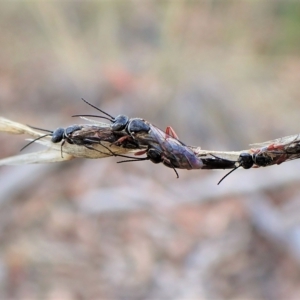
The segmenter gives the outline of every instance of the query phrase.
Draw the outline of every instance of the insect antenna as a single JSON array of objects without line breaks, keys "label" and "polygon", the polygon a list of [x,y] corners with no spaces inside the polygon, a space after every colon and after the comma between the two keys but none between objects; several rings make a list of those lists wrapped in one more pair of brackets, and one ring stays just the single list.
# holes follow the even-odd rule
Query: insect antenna
[{"label": "insect antenna", "polygon": [[29,127],[33,129],[34,129],[46,132],[53,133],[53,131],[41,128],[32,126],[30,125],[26,125]]},{"label": "insect antenna", "polygon": [[51,136],[51,133],[47,134],[46,134],[39,137],[31,141],[19,150],[21,151],[24,150],[26,148],[30,145],[37,141],[38,140],[39,140],[47,136]]},{"label": "insect antenna", "polygon": [[83,98],[81,98],[84,102],[92,107],[97,110],[101,112],[112,119],[112,120],[116,119],[114,117],[102,110],[90,103]]},{"label": "insect antenna", "polygon": [[222,177],[220,181],[219,181],[217,185],[218,185],[229,175],[236,170],[241,166],[241,164],[239,165],[234,168],[224,176]]}]

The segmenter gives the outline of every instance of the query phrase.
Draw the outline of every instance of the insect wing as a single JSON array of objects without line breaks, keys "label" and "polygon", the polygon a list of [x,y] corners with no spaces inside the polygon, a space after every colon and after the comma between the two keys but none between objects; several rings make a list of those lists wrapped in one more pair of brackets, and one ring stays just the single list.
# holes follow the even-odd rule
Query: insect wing
[{"label": "insect wing", "polygon": [[151,132],[156,136],[165,156],[169,159],[173,167],[183,169],[198,169],[203,167],[203,163],[201,159],[197,157],[193,151],[187,146],[177,139],[165,133],[161,130],[155,126],[151,125]]},{"label": "insect wing", "polygon": [[[91,119],[87,117],[81,116],[79,117],[82,119],[88,121],[94,124],[97,124],[97,126],[102,127],[108,127],[109,129],[110,125],[111,124],[105,123]],[[88,126],[94,126],[92,125],[85,125]]]},{"label": "insect wing", "polygon": [[298,134],[294,135],[293,135],[280,138],[268,141],[262,143],[258,143],[250,144],[251,147],[255,148],[259,148],[266,147],[270,145],[280,146],[279,145],[287,146],[295,142],[300,142],[300,135]]},{"label": "insect wing", "polygon": [[91,142],[98,143],[102,141],[107,141],[114,142],[115,140],[114,136],[110,128],[108,127],[104,127],[93,125],[82,125],[82,129],[75,131],[71,134],[69,138],[76,144],[90,144]]},{"label": "insect wing", "polygon": [[157,127],[149,123],[151,131],[150,132],[150,137],[152,134],[152,138],[156,141],[157,141],[163,148],[166,142],[167,141],[172,141],[173,144],[176,144],[186,146],[182,142],[168,134]]}]

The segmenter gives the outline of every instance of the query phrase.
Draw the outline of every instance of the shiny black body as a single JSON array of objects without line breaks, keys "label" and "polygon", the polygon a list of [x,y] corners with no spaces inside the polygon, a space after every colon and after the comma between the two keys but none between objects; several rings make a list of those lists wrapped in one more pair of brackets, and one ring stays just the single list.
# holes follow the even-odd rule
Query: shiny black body
[{"label": "shiny black body", "polygon": [[271,157],[265,155],[265,153],[260,153],[252,154],[245,152],[246,153],[241,153],[239,158],[238,161],[240,164],[244,169],[248,169],[252,167],[254,164],[260,167],[264,167],[269,165],[273,162],[272,161]]},{"label": "shiny black body", "polygon": [[149,160],[155,164],[157,164],[163,162],[161,152],[160,152],[153,148],[149,148],[147,151],[147,156],[149,159]]},{"label": "shiny black body", "polygon": [[147,133],[150,131],[150,127],[146,122],[145,120],[138,118],[130,118],[124,129],[125,129],[126,133],[127,131],[131,136],[133,132],[135,135],[136,133],[143,132]]},{"label": "shiny black body", "polygon": [[130,136],[134,138],[134,134],[138,133],[139,132],[146,132],[146,133],[150,130],[150,126],[143,119],[139,118],[129,118],[128,116],[124,115],[119,115],[116,117],[114,117],[102,110],[82,98],[83,101],[89,105],[107,116],[87,115],[86,114],[82,115],[75,115],[72,117],[94,117],[106,119],[110,121],[111,122],[111,126],[110,126],[112,131],[123,131],[127,132]]},{"label": "shiny black body", "polygon": [[111,127],[112,131],[120,131],[124,130],[129,134],[131,135],[140,132],[148,132],[150,129],[150,127],[143,119],[139,118],[130,118],[125,115],[120,115],[115,118],[113,118],[111,122],[112,122]]},{"label": "shiny black body", "polygon": [[214,158],[209,158],[211,157],[205,158],[201,158],[203,162],[204,165],[202,169],[230,169],[235,168],[235,161],[228,160],[223,158],[220,158],[215,156]]},{"label": "shiny black body", "polygon": [[258,154],[253,154],[252,157],[254,163],[258,166],[264,167],[272,164],[272,162],[273,162],[271,157],[264,155],[264,153],[256,153]]},{"label": "shiny black body", "polygon": [[241,153],[237,162],[245,169],[248,169],[252,167],[253,165],[254,164],[252,155],[246,152],[242,153]]},{"label": "shiny black body", "polygon": [[[81,130],[82,128],[82,126],[78,125],[71,125],[64,129],[65,128],[58,128],[51,133],[51,141],[54,143],[58,143],[62,141],[62,140],[66,141],[71,144],[74,144],[74,141],[71,137],[70,139],[70,135],[76,131]],[[75,144],[81,144],[81,141],[76,142],[78,143],[75,142]]]},{"label": "shiny black body", "polygon": [[63,128],[58,128],[52,132],[51,142],[52,141],[54,143],[60,143],[58,142],[62,141],[63,137],[64,137],[65,129]]},{"label": "shiny black body", "polygon": [[112,121],[111,119],[112,124],[111,125],[111,129],[114,131],[121,131],[125,128],[129,121],[129,117],[125,115],[118,115],[115,119],[114,117]]}]

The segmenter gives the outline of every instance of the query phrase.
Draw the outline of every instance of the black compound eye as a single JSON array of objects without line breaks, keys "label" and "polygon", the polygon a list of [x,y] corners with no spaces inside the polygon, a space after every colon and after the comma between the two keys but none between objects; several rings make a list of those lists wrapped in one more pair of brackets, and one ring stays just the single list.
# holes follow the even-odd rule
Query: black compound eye
[{"label": "black compound eye", "polygon": [[82,126],[77,125],[73,125],[68,127],[65,129],[65,136],[67,137],[74,132],[82,129]]},{"label": "black compound eye", "polygon": [[[133,133],[142,132],[149,132],[150,128],[150,126],[142,119],[136,118],[134,118],[130,120],[127,127],[127,130],[129,134]],[[154,150],[153,148],[152,150]]]},{"label": "black compound eye", "polygon": [[248,169],[252,167],[254,163],[253,160],[252,155],[248,153],[241,153],[239,158],[238,161],[244,169]]},{"label": "black compound eye", "polygon": [[114,131],[122,131],[126,126],[129,120],[129,118],[127,116],[123,115],[118,115],[114,120],[114,121],[111,125],[111,129]]},{"label": "black compound eye", "polygon": [[51,140],[53,143],[57,143],[61,141],[62,141],[62,140],[64,136],[64,128],[57,128],[57,129],[53,131]]},{"label": "black compound eye", "polygon": [[162,162],[161,154],[156,150],[154,149],[149,149],[147,152],[147,156],[150,160],[152,162],[156,164],[160,163],[161,162]]}]

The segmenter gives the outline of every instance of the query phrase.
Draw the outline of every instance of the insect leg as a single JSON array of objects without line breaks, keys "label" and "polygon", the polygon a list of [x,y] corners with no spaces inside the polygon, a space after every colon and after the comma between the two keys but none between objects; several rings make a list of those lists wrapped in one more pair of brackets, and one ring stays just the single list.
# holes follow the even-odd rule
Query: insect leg
[{"label": "insect leg", "polygon": [[178,140],[179,138],[175,131],[174,130],[171,126],[167,126],[166,129],[166,134]]},{"label": "insect leg", "polygon": [[65,138],[61,144],[61,156],[63,159],[63,153],[62,149],[64,144],[65,144]]},{"label": "insect leg", "polygon": [[[98,145],[99,144],[106,149],[111,153],[111,156],[120,157],[128,158],[130,159],[134,159],[134,157],[125,155],[119,154],[114,153],[110,148],[101,143],[101,141],[98,141]],[[108,153],[106,153],[101,151],[91,146],[89,146],[85,144],[84,145],[85,147],[91,150],[94,150],[101,153],[106,154]],[[88,142],[96,143],[94,142],[96,141],[90,140],[89,140],[88,138],[83,141]],[[136,160],[145,160],[142,158],[136,158]]]}]

